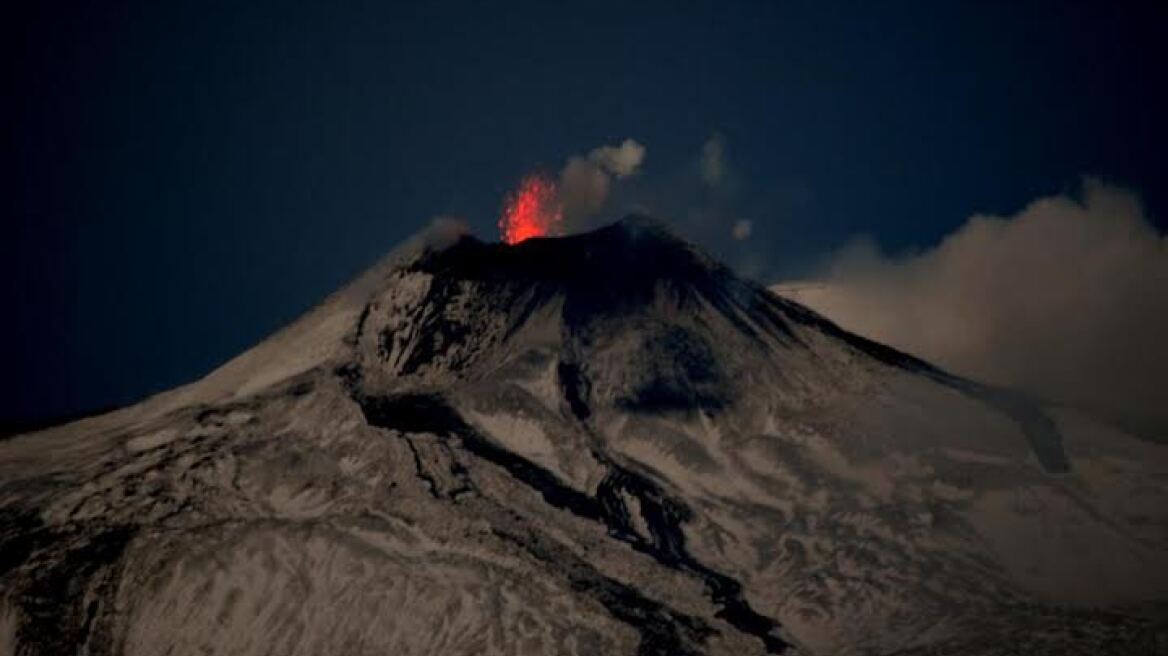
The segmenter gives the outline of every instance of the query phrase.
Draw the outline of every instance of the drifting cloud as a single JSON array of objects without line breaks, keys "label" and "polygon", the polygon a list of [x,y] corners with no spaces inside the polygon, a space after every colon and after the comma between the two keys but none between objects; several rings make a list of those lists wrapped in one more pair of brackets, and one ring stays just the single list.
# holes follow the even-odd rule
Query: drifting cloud
[{"label": "drifting cloud", "polygon": [[617,146],[602,146],[594,149],[586,156],[571,156],[560,173],[560,194],[565,217],[569,221],[583,219],[594,215],[602,209],[609,196],[612,180],[626,178],[635,174],[643,161],[646,149],[633,139],[626,139]]},{"label": "drifting cloud", "polygon": [[740,219],[733,226],[731,232],[733,238],[740,241],[749,238],[752,232],[753,226],[752,222],[750,220]]},{"label": "drifting cloud", "polygon": [[703,145],[700,158],[700,169],[703,182],[710,187],[718,186],[726,176],[726,149],[725,140],[720,133],[714,133]]},{"label": "drifting cloud", "polygon": [[1060,196],[1038,199],[1012,218],[976,216],[930,251],[903,257],[888,257],[869,240],[857,240],[834,256],[823,279],[815,284],[779,286],[779,291],[799,300],[851,330],[918,355],[961,374],[1087,408],[1152,438],[1168,439],[1168,347],[1168,239],[1148,223],[1138,198],[1128,191],[1087,178],[1078,197]]},{"label": "drifting cloud", "polygon": [[754,247],[746,243],[756,237],[761,225],[754,220],[759,208],[744,208],[741,191],[742,185],[728,156],[727,139],[719,132],[715,132],[703,141],[697,143],[692,156],[668,175],[640,188],[642,205],[646,212],[668,218],[683,235],[709,249],[718,257],[739,263],[746,252]]}]

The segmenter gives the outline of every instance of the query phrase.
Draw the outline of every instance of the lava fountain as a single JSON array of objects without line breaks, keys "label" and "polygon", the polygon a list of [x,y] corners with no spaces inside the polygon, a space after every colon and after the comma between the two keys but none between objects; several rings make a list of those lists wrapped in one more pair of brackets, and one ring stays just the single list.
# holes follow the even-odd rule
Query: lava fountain
[{"label": "lava fountain", "polygon": [[515,244],[532,237],[548,236],[557,233],[564,216],[556,184],[552,178],[539,174],[531,174],[523,178],[518,189],[506,198],[502,214],[498,223],[503,241],[508,244]]}]

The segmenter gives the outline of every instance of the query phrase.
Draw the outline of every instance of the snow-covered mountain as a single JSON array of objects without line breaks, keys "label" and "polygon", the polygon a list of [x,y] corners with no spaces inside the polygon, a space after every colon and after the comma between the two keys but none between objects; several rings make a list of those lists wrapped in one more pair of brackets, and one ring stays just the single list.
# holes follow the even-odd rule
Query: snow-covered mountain
[{"label": "snow-covered mountain", "polygon": [[1142,442],[1078,414],[955,377],[902,353],[846,332],[806,308],[741,279],[651,221],[634,217],[589,234],[503,246],[438,228],[420,236],[291,326],[198,382],[116,412],[0,442],[0,654],[766,654],[1147,654],[1168,652],[1168,448]]}]

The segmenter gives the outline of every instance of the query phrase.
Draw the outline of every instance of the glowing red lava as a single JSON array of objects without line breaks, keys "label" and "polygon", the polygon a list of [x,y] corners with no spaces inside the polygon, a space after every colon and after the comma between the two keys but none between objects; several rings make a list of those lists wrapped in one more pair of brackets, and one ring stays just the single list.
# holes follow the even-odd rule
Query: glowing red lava
[{"label": "glowing red lava", "polygon": [[532,174],[523,178],[518,189],[506,199],[499,223],[502,239],[506,244],[515,244],[529,238],[555,234],[563,218],[563,214],[555,182],[551,178],[538,174]]}]

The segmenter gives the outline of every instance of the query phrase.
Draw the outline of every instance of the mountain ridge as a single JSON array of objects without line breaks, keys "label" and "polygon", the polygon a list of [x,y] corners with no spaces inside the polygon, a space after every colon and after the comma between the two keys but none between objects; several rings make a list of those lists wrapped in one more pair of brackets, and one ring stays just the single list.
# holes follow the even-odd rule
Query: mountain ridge
[{"label": "mountain ridge", "polygon": [[320,653],[347,644],[400,653],[746,654],[751,653],[1140,653],[1164,640],[1163,626],[1130,605],[1168,598],[1168,507],[1156,482],[1168,475],[1165,452],[1060,410],[951,375],[916,358],[844,331],[817,314],[740,277],[650,219],[634,217],[591,233],[505,245],[484,243],[446,224],[424,232],[286,328],[197,382],[115,413],[0,442],[0,544],[7,555],[0,573],[0,626],[25,653],[154,653],[178,651]]}]

